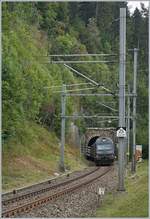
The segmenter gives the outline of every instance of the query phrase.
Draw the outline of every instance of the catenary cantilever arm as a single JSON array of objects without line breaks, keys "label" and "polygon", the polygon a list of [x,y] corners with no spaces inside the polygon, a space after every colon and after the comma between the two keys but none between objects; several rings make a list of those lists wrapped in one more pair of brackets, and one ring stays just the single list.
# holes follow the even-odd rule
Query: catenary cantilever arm
[{"label": "catenary cantilever arm", "polygon": [[70,66],[66,64],[63,65],[68,68],[77,74],[89,81],[93,84],[100,87],[108,92],[111,92],[112,94],[112,91],[104,87],[103,84],[100,84],[88,77],[78,71]]}]

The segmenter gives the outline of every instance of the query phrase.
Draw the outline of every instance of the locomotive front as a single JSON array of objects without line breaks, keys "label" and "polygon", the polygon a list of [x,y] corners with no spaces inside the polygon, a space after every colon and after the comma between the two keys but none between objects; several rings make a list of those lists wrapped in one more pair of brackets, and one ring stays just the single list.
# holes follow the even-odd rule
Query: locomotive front
[{"label": "locomotive front", "polygon": [[115,158],[115,148],[113,142],[110,138],[98,138],[95,143],[95,153],[96,151],[95,158],[95,163],[98,164],[109,164],[113,163],[113,162]]}]

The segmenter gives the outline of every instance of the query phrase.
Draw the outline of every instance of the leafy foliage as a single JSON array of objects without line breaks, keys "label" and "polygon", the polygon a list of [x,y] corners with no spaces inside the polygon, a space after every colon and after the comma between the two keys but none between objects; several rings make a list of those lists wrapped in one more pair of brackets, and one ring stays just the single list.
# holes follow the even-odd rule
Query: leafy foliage
[{"label": "leafy foliage", "polygon": [[[23,122],[31,120],[49,128],[60,135],[60,115],[61,111],[60,100],[60,94],[54,91],[60,91],[61,87],[57,87],[53,88],[52,86],[61,86],[63,83],[68,84],[72,84],[86,81],[75,75],[64,66],[45,63],[52,59],[45,57],[51,54],[92,53],[114,53],[118,54],[119,46],[119,24],[118,20],[119,14],[119,8],[123,6],[127,7],[127,48],[140,47],[139,53],[138,94],[137,102],[138,108],[138,119],[137,144],[143,144],[147,155],[147,132],[141,130],[147,130],[148,124],[148,112],[147,69],[147,48],[148,42],[147,35],[148,11],[142,4],[142,11],[136,9],[133,15],[130,15],[127,4],[123,2],[111,2],[107,3],[101,2],[28,2],[2,2],[2,28],[3,32],[2,37],[3,48],[2,53],[3,57],[2,68],[3,104],[3,135],[5,139],[15,135],[19,132],[20,126]],[[77,70],[113,91],[118,93],[118,63],[109,64],[103,63],[97,63],[95,64],[78,64],[71,65]],[[116,114],[108,109],[99,103],[104,103],[117,109],[118,104],[114,98],[104,98],[99,101],[96,97],[76,99],[71,97],[67,101],[67,113],[71,114],[79,112],[87,115],[96,114]],[[131,52],[127,52],[127,83],[132,85],[133,75],[132,76],[133,69],[132,65],[133,59]],[[76,121],[76,124],[80,125],[82,131],[92,122],[82,119],[82,121]],[[114,58],[110,57],[109,60],[118,61],[118,55]],[[67,120],[67,128],[68,128],[71,120]],[[94,121],[94,125],[98,125],[100,121]],[[94,60],[90,56],[85,60]],[[107,127],[107,121],[102,124]],[[100,57],[94,57],[97,61]],[[94,90],[90,92],[98,92],[98,90]],[[117,126],[116,121],[112,124]],[[99,90],[103,91],[101,86]],[[73,88],[78,89],[75,85]],[[141,118],[142,114],[146,115]],[[77,61],[77,58],[72,59]]]}]

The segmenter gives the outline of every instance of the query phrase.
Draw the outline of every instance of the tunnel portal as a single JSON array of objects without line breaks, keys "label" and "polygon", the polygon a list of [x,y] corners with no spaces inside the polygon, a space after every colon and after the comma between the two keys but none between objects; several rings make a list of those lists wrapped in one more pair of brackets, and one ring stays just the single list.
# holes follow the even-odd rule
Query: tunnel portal
[{"label": "tunnel portal", "polygon": [[92,146],[95,142],[97,139],[98,137],[99,139],[99,136],[95,136],[91,138],[88,143],[88,146]]},{"label": "tunnel portal", "polygon": [[92,127],[94,128],[88,128],[86,129],[85,138],[85,143],[82,149],[82,153],[85,154],[87,150],[88,145],[89,146],[92,146],[93,144],[97,139],[97,138],[101,137],[108,138],[112,139],[115,145],[117,143],[116,130],[117,129],[113,127],[109,128],[96,128]]}]

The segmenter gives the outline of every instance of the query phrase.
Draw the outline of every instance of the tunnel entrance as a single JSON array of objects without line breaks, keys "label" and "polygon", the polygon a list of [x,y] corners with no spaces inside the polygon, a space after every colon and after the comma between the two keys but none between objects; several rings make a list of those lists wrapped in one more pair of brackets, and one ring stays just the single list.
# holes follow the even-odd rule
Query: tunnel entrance
[{"label": "tunnel entrance", "polygon": [[99,136],[95,136],[91,138],[88,143],[88,146],[92,146],[95,142],[97,139],[98,137],[99,139]]},{"label": "tunnel entrance", "polygon": [[92,127],[94,128],[90,127],[92,128],[87,128],[85,134],[85,142],[82,146],[82,153],[85,154],[87,153],[88,146],[90,150],[90,148],[92,145],[99,137],[108,138],[108,137],[112,139],[115,144],[119,141],[118,140],[116,136],[116,128],[112,127],[108,128],[104,128]]}]

